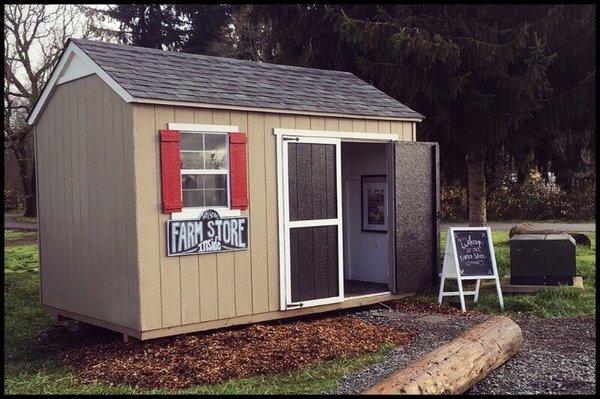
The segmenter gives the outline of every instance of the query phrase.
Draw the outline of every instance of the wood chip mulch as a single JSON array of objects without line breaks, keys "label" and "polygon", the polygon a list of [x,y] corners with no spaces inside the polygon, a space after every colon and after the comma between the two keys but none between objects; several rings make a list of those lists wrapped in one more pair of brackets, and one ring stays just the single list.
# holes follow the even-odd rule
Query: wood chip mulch
[{"label": "wood chip mulch", "polygon": [[436,314],[458,316],[471,314],[476,311],[467,309],[467,312],[462,312],[460,308],[449,306],[444,304],[440,305],[436,302],[426,302],[418,299],[410,298],[405,299],[393,302],[388,305],[393,309],[404,313],[427,314]]},{"label": "wood chip mulch", "polygon": [[231,379],[288,372],[308,367],[318,362],[343,357],[349,357],[375,352],[385,344],[406,345],[415,334],[389,326],[371,323],[350,316],[336,316],[324,318],[276,323],[256,324],[237,329],[193,334],[143,342],[136,341],[128,344],[115,340],[95,339],[82,343],[57,343],[57,337],[51,334],[40,338],[41,345],[55,352],[63,364],[72,369],[81,383],[100,382],[112,385],[125,384],[144,389],[180,389],[195,385],[222,382]]}]

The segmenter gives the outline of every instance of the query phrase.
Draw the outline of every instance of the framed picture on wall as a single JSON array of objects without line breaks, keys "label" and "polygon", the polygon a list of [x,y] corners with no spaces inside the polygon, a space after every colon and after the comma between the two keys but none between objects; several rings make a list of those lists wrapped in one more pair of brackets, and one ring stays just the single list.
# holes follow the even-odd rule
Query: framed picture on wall
[{"label": "framed picture on wall", "polygon": [[387,232],[388,215],[387,204],[387,182],[386,175],[363,175],[361,178],[361,185],[362,231]]}]

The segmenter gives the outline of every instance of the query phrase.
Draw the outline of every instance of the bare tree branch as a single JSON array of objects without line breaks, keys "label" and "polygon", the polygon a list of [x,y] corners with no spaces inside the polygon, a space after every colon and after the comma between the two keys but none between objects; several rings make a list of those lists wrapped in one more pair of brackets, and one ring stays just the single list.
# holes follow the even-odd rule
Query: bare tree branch
[{"label": "bare tree branch", "polygon": [[66,40],[71,36],[88,37],[91,32],[89,19],[78,5],[8,4],[4,6],[4,126],[4,134],[5,148],[11,149],[19,165],[21,181],[26,195],[26,214],[35,215],[35,179],[32,140],[32,128],[26,122],[27,117],[39,95],[44,84],[57,61]]}]

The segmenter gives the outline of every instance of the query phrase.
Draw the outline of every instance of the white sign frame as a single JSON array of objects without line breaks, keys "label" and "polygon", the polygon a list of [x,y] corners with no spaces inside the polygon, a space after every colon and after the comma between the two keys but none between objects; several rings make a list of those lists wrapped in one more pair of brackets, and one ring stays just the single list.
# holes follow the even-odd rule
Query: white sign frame
[{"label": "white sign frame", "polygon": [[[480,281],[486,279],[494,279],[497,291],[501,311],[504,311],[504,304],[496,262],[492,239],[491,229],[488,227],[450,227],[447,234],[443,265],[438,298],[438,303],[441,304],[444,297],[451,296],[459,296],[461,305],[461,311],[466,311],[464,295],[474,295],[474,303],[478,300],[480,285]],[[461,276],[454,234],[455,231],[486,231],[493,270],[493,275],[473,276]],[[446,279],[457,279],[458,291],[444,292],[444,284]],[[462,280],[476,280],[475,291],[463,291]]]}]

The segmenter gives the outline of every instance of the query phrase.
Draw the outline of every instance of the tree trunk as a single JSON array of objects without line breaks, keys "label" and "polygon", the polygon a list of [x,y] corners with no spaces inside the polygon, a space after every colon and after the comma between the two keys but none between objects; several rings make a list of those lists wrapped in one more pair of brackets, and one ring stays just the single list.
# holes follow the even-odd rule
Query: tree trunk
[{"label": "tree trunk", "polygon": [[25,209],[24,216],[29,217],[37,217],[36,189],[36,182],[35,169],[33,157],[31,159],[27,159],[28,156],[33,156],[29,153],[27,148],[19,148],[13,147],[13,151],[19,167],[19,174],[25,198]]},{"label": "tree trunk", "polygon": [[36,178],[35,167],[32,167],[32,170],[28,179],[27,185],[28,189],[25,190],[25,208],[24,217],[37,217],[37,207],[36,194],[37,196],[36,187]]},{"label": "tree trunk", "polygon": [[502,316],[495,316],[465,332],[452,341],[436,349],[389,376],[374,386],[366,390],[362,394],[429,394],[461,394],[488,375],[493,370],[497,368],[522,349],[524,340],[520,327],[509,318]]},{"label": "tree trunk", "polygon": [[469,226],[484,226],[486,222],[486,196],[485,173],[485,154],[480,150],[472,150],[467,154],[468,177],[468,195],[469,217]]}]

